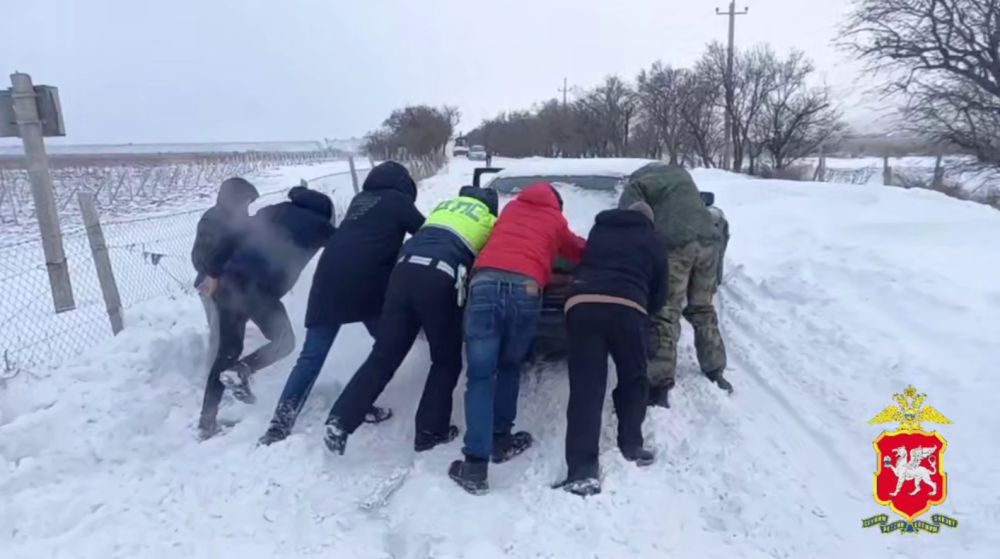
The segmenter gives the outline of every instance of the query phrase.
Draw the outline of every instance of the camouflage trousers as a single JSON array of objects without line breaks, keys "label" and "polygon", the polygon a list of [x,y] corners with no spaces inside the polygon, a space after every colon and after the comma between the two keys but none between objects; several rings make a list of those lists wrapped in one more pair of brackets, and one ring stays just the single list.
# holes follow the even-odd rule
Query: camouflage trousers
[{"label": "camouflage trousers", "polygon": [[681,332],[680,317],[684,317],[694,328],[697,357],[702,371],[706,373],[724,369],[726,365],[726,354],[713,301],[717,286],[720,247],[714,244],[694,242],[670,251],[668,258],[668,293],[665,307],[653,319],[655,338],[650,351],[655,351],[649,362],[647,372],[651,386],[673,387],[675,381],[677,364],[677,343]]}]

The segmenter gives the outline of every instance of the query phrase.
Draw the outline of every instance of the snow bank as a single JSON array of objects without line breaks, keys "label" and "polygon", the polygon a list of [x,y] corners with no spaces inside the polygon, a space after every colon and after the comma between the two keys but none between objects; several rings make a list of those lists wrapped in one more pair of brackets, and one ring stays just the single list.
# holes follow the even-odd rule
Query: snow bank
[{"label": "snow bank", "polygon": [[[0,542],[4,557],[176,557],[515,558],[932,556],[992,557],[1000,542],[994,526],[1000,514],[993,478],[998,452],[986,443],[1000,427],[992,408],[997,381],[1000,253],[979,240],[1000,235],[1000,213],[931,192],[751,180],[716,171],[697,171],[694,176],[728,214],[733,232],[720,304],[736,396],[728,398],[699,376],[686,332],[672,409],[651,411],[644,429],[660,460],[643,471],[624,462],[614,448],[614,418],[607,403],[602,441],[605,493],[587,501],[547,487],[565,473],[562,459],[567,382],[560,368],[528,371],[523,384],[518,427],[534,432],[538,444],[522,457],[491,469],[491,495],[471,497],[453,485],[444,470],[459,454],[459,441],[416,457],[412,452],[412,416],[427,367],[427,346],[419,342],[379,402],[395,408],[396,417],[385,425],[363,427],[350,439],[345,457],[330,457],[320,442],[322,421],[342,385],[365,357],[371,342],[361,327],[348,327],[337,342],[292,438],[270,448],[255,448],[294,357],[261,374],[258,406],[227,405],[222,416],[241,421],[227,434],[199,445],[193,438],[206,362],[203,318],[197,301],[186,298],[157,300],[130,313],[128,329],[114,341],[67,366],[18,378],[0,393]],[[870,442],[880,430],[865,423],[909,382],[929,395],[929,402],[955,422],[940,429],[948,439],[949,499],[940,510],[960,520],[962,527],[934,536],[886,536],[861,528],[860,519],[883,511],[870,496],[875,462]],[[470,181],[473,163],[453,160],[446,174],[422,182],[418,203],[425,210]],[[571,224],[583,234],[609,197],[576,193],[565,198]],[[303,316],[310,273],[286,300],[291,316]]]}]

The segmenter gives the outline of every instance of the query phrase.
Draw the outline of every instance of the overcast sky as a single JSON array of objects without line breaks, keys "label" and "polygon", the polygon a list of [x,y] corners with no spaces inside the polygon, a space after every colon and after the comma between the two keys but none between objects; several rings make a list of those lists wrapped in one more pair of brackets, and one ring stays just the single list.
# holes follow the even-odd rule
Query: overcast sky
[{"label": "overcast sky", "polygon": [[[710,40],[726,40],[726,18],[714,15],[715,6],[726,8],[724,0],[16,0],[4,0],[0,28],[0,70],[5,75],[15,70],[31,73],[36,83],[59,86],[70,143],[274,140],[341,138],[360,135],[377,126],[392,109],[411,103],[456,104],[464,115],[459,129],[466,130],[502,110],[525,108],[540,100],[558,96],[564,75],[572,86],[592,86],[612,72],[630,78],[657,59],[676,65],[691,65]],[[856,96],[857,67],[831,45],[849,0],[746,0],[751,15],[738,17],[737,42],[742,45],[767,41],[781,52],[792,47],[805,50],[843,99],[850,122],[865,125],[871,118]]]}]

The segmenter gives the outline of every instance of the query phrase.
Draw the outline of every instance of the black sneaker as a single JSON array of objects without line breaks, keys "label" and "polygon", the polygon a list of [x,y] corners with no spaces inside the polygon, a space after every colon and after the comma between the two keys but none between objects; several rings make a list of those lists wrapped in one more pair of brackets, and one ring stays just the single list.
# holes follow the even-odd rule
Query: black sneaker
[{"label": "black sneaker", "polygon": [[263,436],[259,439],[258,443],[267,446],[284,440],[290,435],[290,431],[278,424],[273,421]]},{"label": "black sneaker", "polygon": [[238,362],[232,367],[224,371],[220,374],[220,380],[224,386],[230,390],[235,398],[240,401],[247,404],[252,404],[256,403],[256,398],[251,389],[250,381],[253,371],[245,362]]},{"label": "black sneaker", "polygon": [[648,396],[648,406],[653,407],[669,408],[669,388],[661,386],[650,386]]},{"label": "black sneaker", "polygon": [[497,464],[505,462],[521,454],[533,445],[533,438],[531,434],[525,431],[521,431],[513,434],[507,433],[494,435],[493,446],[492,461]]},{"label": "black sneaker", "polygon": [[391,408],[384,408],[376,406],[374,406],[365,414],[364,421],[365,423],[376,424],[386,421],[393,416],[393,412]]},{"label": "black sneaker", "polygon": [[733,387],[730,382],[723,377],[723,370],[711,371],[713,372],[705,373],[708,379],[716,384],[720,389],[724,390],[730,394],[734,392]]},{"label": "black sneaker", "polygon": [[449,468],[449,477],[467,492],[474,495],[483,495],[489,492],[488,477],[488,461],[481,461],[457,460],[452,462]]},{"label": "black sneaker", "polygon": [[655,454],[647,449],[640,447],[627,449],[621,449],[622,454],[625,459],[636,464],[637,466],[642,467],[649,466],[655,462]]},{"label": "black sneaker", "polygon": [[324,442],[327,448],[332,452],[339,455],[343,455],[345,451],[348,433],[339,426],[336,421],[328,421],[325,433]]},{"label": "black sneaker", "polygon": [[416,433],[414,447],[416,452],[421,452],[430,450],[439,445],[448,443],[454,440],[459,435],[459,427],[451,425],[445,435],[443,435],[424,431]]},{"label": "black sneaker", "polygon": [[601,493],[601,484],[600,479],[589,477],[585,478],[572,480],[568,479],[553,486],[553,488],[560,489],[579,496],[584,497],[593,496]]},{"label": "black sneaker", "polygon": [[259,439],[259,443],[266,446],[283,440],[289,436],[294,425],[297,414],[295,406],[286,402],[279,403],[268,429],[264,435]]}]

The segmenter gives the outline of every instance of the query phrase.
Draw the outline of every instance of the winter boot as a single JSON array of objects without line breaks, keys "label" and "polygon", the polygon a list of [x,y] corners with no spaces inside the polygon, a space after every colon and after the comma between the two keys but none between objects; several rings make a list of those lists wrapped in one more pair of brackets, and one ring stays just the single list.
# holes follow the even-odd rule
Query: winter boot
[{"label": "winter boot", "polygon": [[521,431],[516,433],[502,433],[494,434],[493,443],[492,461],[496,464],[505,462],[519,455],[532,446],[533,438],[531,434],[525,431]]},{"label": "winter boot", "polygon": [[198,428],[198,432],[199,440],[204,441],[209,439],[218,434],[221,430],[216,420],[203,418],[199,421]]},{"label": "winter boot", "polygon": [[376,406],[374,406],[365,414],[364,421],[365,423],[376,424],[386,421],[393,416],[393,412],[391,408],[384,408]]},{"label": "winter boot", "polygon": [[259,440],[259,444],[267,446],[283,440],[289,436],[295,421],[296,413],[294,406],[286,403],[279,404],[274,416],[271,421],[269,427],[263,436]]},{"label": "winter boot", "polygon": [[452,462],[449,468],[449,477],[467,492],[474,495],[483,495],[489,492],[488,477],[488,461],[467,457],[466,460],[457,460]]},{"label": "winter boot", "polygon": [[731,394],[734,392],[733,387],[730,382],[723,377],[723,370],[718,370],[705,373],[708,379],[718,385],[719,388]]},{"label": "winter boot", "polygon": [[636,464],[637,466],[642,467],[649,466],[655,462],[655,454],[652,452],[642,447],[637,447],[635,448],[625,448],[621,449],[622,454],[625,459]]},{"label": "winter boot", "polygon": [[669,408],[669,401],[668,397],[670,388],[665,386],[650,386],[648,396],[648,407],[654,407]]},{"label": "winter boot", "polygon": [[336,418],[331,418],[326,425],[326,430],[324,440],[326,447],[332,452],[339,455],[343,455],[345,451],[348,434],[345,430],[341,428]]},{"label": "winter boot", "polygon": [[426,431],[421,431],[416,434],[414,447],[416,452],[421,452],[430,450],[435,447],[442,444],[446,444],[454,440],[459,435],[459,427],[451,425],[446,434],[439,434]]},{"label": "winter boot", "polygon": [[568,479],[553,486],[556,489],[560,489],[581,497],[593,496],[601,493],[601,483],[599,479],[595,477],[588,477],[577,479]]},{"label": "winter boot", "polygon": [[230,390],[235,398],[240,401],[247,404],[252,404],[256,403],[256,398],[251,389],[250,383],[253,372],[249,365],[243,362],[238,362],[234,365],[221,373],[220,380],[224,386]]}]

